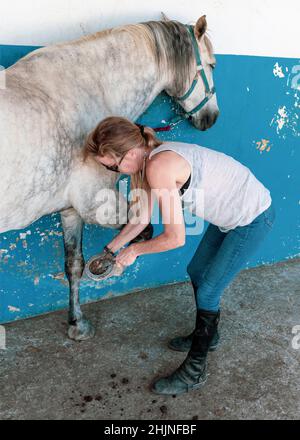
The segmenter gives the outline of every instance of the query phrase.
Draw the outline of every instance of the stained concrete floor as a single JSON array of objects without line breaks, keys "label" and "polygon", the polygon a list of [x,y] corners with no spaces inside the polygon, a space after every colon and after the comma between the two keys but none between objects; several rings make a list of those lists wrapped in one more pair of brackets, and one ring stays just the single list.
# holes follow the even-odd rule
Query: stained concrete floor
[{"label": "stained concrete floor", "polygon": [[300,351],[292,347],[292,328],[300,323],[300,259],[241,271],[224,293],[220,326],[221,344],[216,352],[210,353],[208,361],[209,378],[204,387],[191,393],[174,396],[160,396],[148,391],[149,382],[156,376],[169,374],[184,360],[185,353],[174,352],[167,348],[167,340],[176,335],[189,333],[193,327],[195,312],[195,305],[191,286],[189,282],[166,286],[100,301],[83,307],[85,314],[98,326],[95,338],[85,342],[76,343],[67,339],[66,312],[60,312],[18,322],[7,325],[7,351],[0,351],[0,419],[96,419],[119,420],[272,419],[300,419],[300,388],[299,371]]}]

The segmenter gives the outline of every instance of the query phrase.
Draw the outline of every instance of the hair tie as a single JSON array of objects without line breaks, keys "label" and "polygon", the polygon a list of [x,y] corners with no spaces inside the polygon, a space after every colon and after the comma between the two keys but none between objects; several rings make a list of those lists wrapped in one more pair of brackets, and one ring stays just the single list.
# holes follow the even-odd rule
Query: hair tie
[{"label": "hair tie", "polygon": [[142,135],[143,137],[144,135],[144,125],[136,123],[136,124],[139,128]]}]

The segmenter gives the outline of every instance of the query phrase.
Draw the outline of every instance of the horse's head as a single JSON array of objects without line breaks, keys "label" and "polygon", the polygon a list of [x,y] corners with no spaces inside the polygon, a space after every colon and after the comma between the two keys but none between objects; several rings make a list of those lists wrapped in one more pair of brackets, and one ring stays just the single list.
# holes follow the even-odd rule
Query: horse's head
[{"label": "horse's head", "polygon": [[[198,19],[195,26],[189,25],[181,25],[181,30],[180,35],[176,34],[176,41],[174,51],[174,55],[178,65],[174,65],[175,68],[169,85],[165,90],[169,95],[175,98],[185,111],[185,116],[192,121],[193,125],[198,129],[205,130],[213,126],[217,119],[219,112],[213,79],[213,70],[216,64],[216,60],[213,51],[212,45],[206,34],[207,27],[206,16],[203,16]],[[164,15],[164,21],[169,21]]]}]

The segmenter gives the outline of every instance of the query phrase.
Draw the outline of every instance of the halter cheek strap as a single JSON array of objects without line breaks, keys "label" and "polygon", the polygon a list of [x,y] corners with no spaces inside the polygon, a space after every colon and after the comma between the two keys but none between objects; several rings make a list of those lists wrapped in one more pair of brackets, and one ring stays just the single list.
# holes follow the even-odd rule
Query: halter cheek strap
[{"label": "halter cheek strap", "polygon": [[184,101],[191,95],[195,88],[197,84],[200,76],[204,84],[206,95],[204,99],[193,109],[191,111],[185,112],[185,117],[187,118],[200,110],[212,97],[216,92],[215,87],[210,88],[201,60],[199,50],[198,44],[194,34],[194,30],[192,25],[185,25],[188,30],[191,37],[195,55],[197,67],[197,71],[194,79],[191,86],[187,92],[182,96],[175,99],[180,102]]},{"label": "halter cheek strap", "polygon": [[153,128],[156,132],[163,131],[169,131],[176,125],[185,119],[189,118],[194,114],[198,112],[213,96],[217,92],[215,87],[210,88],[201,60],[200,56],[199,47],[196,39],[194,33],[194,27],[191,25],[185,25],[190,35],[192,41],[196,62],[197,66],[197,70],[193,81],[189,89],[183,96],[179,97],[173,97],[180,103],[184,102],[193,92],[201,76],[205,89],[205,97],[195,108],[190,111],[185,111],[179,115],[176,116],[171,119],[167,126]]}]

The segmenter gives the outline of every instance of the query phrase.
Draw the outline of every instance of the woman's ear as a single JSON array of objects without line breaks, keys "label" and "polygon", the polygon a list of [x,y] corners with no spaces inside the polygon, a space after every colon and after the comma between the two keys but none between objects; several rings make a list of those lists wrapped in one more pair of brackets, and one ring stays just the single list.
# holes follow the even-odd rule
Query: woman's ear
[{"label": "woman's ear", "polygon": [[205,33],[207,29],[207,26],[206,15],[204,15],[198,19],[195,26],[194,30],[196,38],[199,40],[201,39],[201,38]]}]

